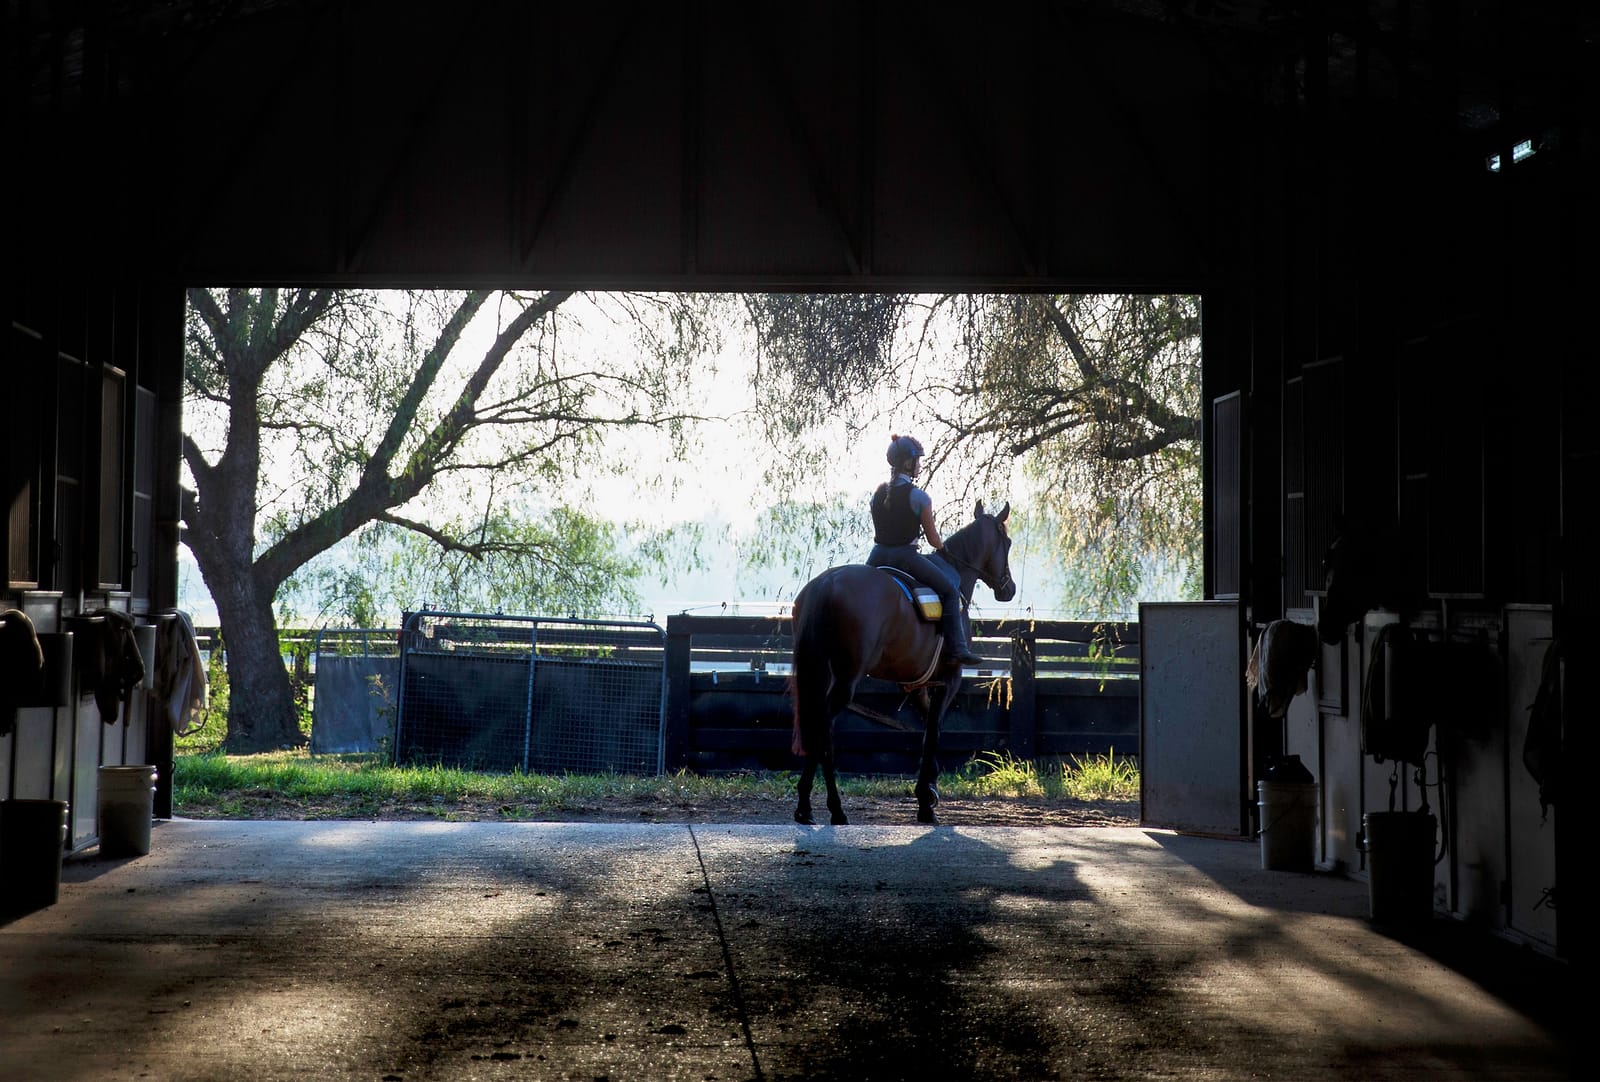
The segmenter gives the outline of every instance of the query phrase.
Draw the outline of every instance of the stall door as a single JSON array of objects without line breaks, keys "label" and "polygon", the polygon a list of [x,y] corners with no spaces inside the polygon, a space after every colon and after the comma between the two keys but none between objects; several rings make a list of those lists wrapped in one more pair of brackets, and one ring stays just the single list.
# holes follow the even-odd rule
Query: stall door
[{"label": "stall door", "polygon": [[1141,662],[1140,695],[1141,819],[1147,825],[1214,834],[1243,834],[1249,831],[1245,787],[1244,709],[1239,606],[1233,600],[1185,603],[1147,603],[1140,606]]}]

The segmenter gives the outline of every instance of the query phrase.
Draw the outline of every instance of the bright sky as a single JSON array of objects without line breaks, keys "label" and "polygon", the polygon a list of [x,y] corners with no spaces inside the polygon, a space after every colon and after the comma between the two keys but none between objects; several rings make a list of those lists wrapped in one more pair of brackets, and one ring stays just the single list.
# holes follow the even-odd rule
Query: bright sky
[{"label": "bright sky", "polygon": [[[756,572],[740,565],[736,546],[758,529],[763,513],[784,494],[768,492],[763,479],[764,458],[774,452],[740,415],[753,407],[757,391],[750,384],[755,349],[742,336],[730,334],[720,354],[695,369],[690,401],[695,412],[730,420],[702,422],[693,433],[699,448],[683,461],[673,461],[666,436],[643,427],[613,438],[611,458],[662,469],[666,484],[643,483],[635,477],[596,474],[584,479],[593,491],[592,509],[612,509],[618,521],[641,520],[663,525],[695,520],[707,526],[701,552],[707,567],[664,582],[639,582],[644,611],[660,620],[677,611],[769,612],[791,599],[806,577],[784,568]],[[865,505],[872,490],[886,477],[887,426],[881,439],[869,439],[833,458],[831,471],[808,492],[791,495],[826,502],[835,495],[860,508],[858,535],[836,538],[836,562],[864,559],[871,544],[871,528]],[[1020,588],[1014,601],[1001,607],[981,583],[974,592],[975,613],[990,617],[1029,612],[1053,613],[1060,587],[1049,567],[1049,554],[1019,543],[1013,550],[1013,573]],[[180,605],[202,625],[215,623],[215,609],[186,549],[180,552]],[[953,507],[953,495],[937,476],[927,483],[941,522],[965,522],[972,509]],[[478,358],[493,335],[493,314],[485,312],[459,347],[461,356]],[[894,431],[927,434],[914,417],[895,420]],[[1025,499],[1025,494],[998,492],[983,496],[992,505]],[[568,336],[560,347],[570,357],[585,346]]]},{"label": "bright sky", "polygon": [[[709,571],[681,576],[672,583],[640,584],[646,609],[659,617],[684,610],[753,613],[772,611],[792,598],[806,579],[782,568],[756,572],[737,566],[731,541],[757,531],[761,517],[783,494],[768,491],[763,480],[764,457],[775,453],[750,424],[739,422],[739,414],[753,407],[757,390],[750,385],[755,355],[752,343],[735,337],[710,364],[697,368],[693,398],[701,414],[733,418],[728,422],[701,425],[702,450],[683,462],[670,462],[667,441],[640,430],[633,435],[634,452],[644,461],[666,462],[672,484],[642,489],[633,478],[599,478],[595,486],[605,496],[596,506],[637,507],[662,523],[695,519],[727,526],[734,536],[724,547],[708,538]],[[886,450],[890,431],[920,433],[929,452],[936,451],[918,418],[909,416],[885,423],[881,438],[866,437],[831,460],[831,468],[808,492],[792,494],[825,502],[837,494],[860,511],[856,534],[839,538],[840,562],[864,560],[873,542],[867,498],[887,476]],[[1013,548],[1013,573],[1020,589],[1012,602],[1001,605],[981,583],[974,592],[974,614],[990,618],[1036,610],[1054,612],[1060,593],[1059,577],[1049,573],[1049,552],[1020,545]],[[935,478],[927,482],[939,518],[949,532],[970,519],[971,506],[954,506],[951,483]],[[1024,493],[996,492],[982,496],[994,509],[1009,499],[1026,499]],[[843,425],[838,427],[839,446],[843,448]],[[825,569],[825,563],[810,569],[813,574]]]}]

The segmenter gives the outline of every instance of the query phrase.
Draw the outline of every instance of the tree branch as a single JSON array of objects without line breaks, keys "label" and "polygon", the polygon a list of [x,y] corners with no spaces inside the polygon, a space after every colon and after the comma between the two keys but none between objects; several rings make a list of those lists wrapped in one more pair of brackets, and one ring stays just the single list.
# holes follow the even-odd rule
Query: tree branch
[{"label": "tree branch", "polygon": [[[386,477],[390,495],[388,506],[398,506],[420,492],[471,423],[478,399],[513,347],[529,329],[571,295],[571,291],[550,291],[528,306],[502,330],[464,386],[451,409],[444,414],[409,457],[399,475]],[[387,471],[388,459],[375,455],[373,463]],[[404,430],[396,434],[391,426],[395,448]],[[407,424],[414,420],[415,405]],[[384,447],[390,442],[386,435]]]},{"label": "tree branch", "polygon": [[446,552],[459,552],[475,558],[495,553],[521,551],[525,546],[505,542],[493,541],[470,543],[443,532],[424,523],[388,512],[376,515],[374,521],[384,522],[425,536]]},{"label": "tree branch", "polygon": [[437,339],[419,362],[416,373],[396,406],[384,435],[375,449],[361,482],[375,484],[387,479],[389,469],[405,437],[414,423],[423,400],[464,330],[489,297],[489,291],[477,290],[468,293],[441,331]]},{"label": "tree branch", "polygon": [[213,472],[211,465],[205,459],[203,453],[191,436],[186,432],[181,434],[181,454],[194,477],[197,487],[204,488],[208,484]]},{"label": "tree branch", "polygon": [[374,455],[368,460],[354,489],[348,495],[291,529],[259,555],[254,566],[265,587],[275,590],[295,569],[361,527],[400,506],[419,494],[442,468],[466,431],[473,425],[475,404],[516,343],[541,319],[572,294],[568,291],[551,291],[529,305],[501,331],[464,385],[454,404],[424,438],[397,476],[387,470],[429,389],[468,322],[489,296],[482,291],[469,294],[446,324],[406,390]]},{"label": "tree branch", "polygon": [[1035,304],[1061,336],[1076,363],[1086,385],[1099,382],[1100,374],[1080,336],[1053,300],[1047,297],[1037,297]]}]

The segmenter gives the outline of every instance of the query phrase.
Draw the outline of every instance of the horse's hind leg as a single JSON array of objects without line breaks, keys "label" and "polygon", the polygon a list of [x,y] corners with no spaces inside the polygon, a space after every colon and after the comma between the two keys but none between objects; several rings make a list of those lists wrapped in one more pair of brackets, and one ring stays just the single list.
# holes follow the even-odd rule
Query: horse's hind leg
[{"label": "horse's hind leg", "polygon": [[826,699],[826,711],[828,738],[824,743],[824,749],[819,758],[826,789],[826,799],[830,814],[830,822],[834,825],[848,825],[848,819],[844,811],[837,783],[832,735],[832,726],[838,715],[844,711],[854,697],[855,681],[836,681]]},{"label": "horse's hind leg", "polygon": [[805,825],[814,824],[810,798],[818,759],[814,756],[807,756],[799,778],[797,790],[797,803],[793,818],[796,822]]},{"label": "horse's hind leg", "polygon": [[807,756],[797,784],[797,802],[794,818],[797,823],[811,826],[815,823],[811,805],[811,795],[814,779],[820,762],[825,784],[827,806],[830,812],[830,822],[834,825],[845,825],[848,821],[843,809],[837,785],[832,749],[828,746],[820,752]]},{"label": "horse's hind leg", "polygon": [[938,821],[934,809],[939,801],[939,796],[935,783],[938,771],[937,754],[942,718],[947,711],[959,686],[961,677],[958,669],[954,676],[947,679],[925,704],[925,732],[918,780],[915,789],[918,805],[917,822],[934,825]]},{"label": "horse's hind leg", "polygon": [[804,759],[797,787],[797,801],[793,817],[797,823],[811,826],[814,822],[811,803],[811,793],[818,763],[831,742],[826,707],[832,676],[825,660],[815,651],[796,648],[792,685],[794,709],[794,734],[793,751]]}]

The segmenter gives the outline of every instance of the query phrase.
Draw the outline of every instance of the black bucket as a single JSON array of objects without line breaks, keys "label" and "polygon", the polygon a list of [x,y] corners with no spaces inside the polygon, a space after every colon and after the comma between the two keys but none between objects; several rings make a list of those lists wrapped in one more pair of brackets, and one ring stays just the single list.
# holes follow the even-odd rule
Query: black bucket
[{"label": "black bucket", "polygon": [[10,917],[25,914],[55,904],[58,899],[62,865],[69,827],[69,804],[64,800],[8,799],[0,802],[0,915]]},{"label": "black bucket", "polygon": [[1434,863],[1437,820],[1432,814],[1417,811],[1365,812],[1364,834],[1368,865],[1370,915],[1373,922],[1388,924],[1412,924],[1426,921],[1432,916],[1434,904]]}]

